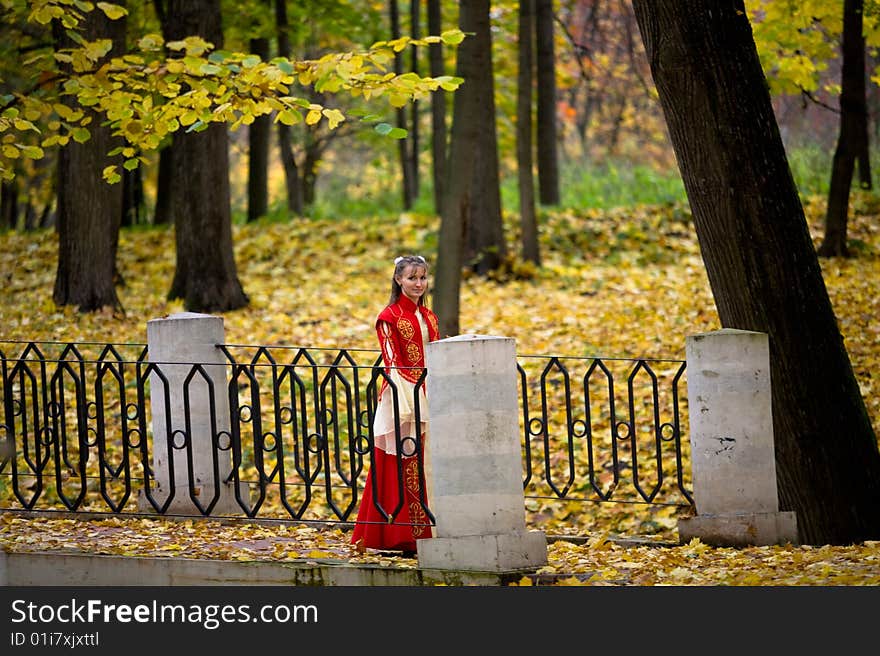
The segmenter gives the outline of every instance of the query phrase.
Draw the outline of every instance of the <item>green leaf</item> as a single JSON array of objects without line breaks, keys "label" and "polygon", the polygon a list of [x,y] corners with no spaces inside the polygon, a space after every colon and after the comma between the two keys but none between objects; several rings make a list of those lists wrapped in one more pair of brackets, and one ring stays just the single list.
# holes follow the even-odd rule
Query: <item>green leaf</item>
[{"label": "green leaf", "polygon": [[114,20],[121,18],[129,13],[126,9],[118,5],[105,2],[98,2],[96,7],[100,8],[109,19]]},{"label": "green leaf", "polygon": [[381,135],[396,139],[403,139],[407,137],[408,133],[405,129],[394,127],[387,123],[379,123],[374,128],[375,131]]}]

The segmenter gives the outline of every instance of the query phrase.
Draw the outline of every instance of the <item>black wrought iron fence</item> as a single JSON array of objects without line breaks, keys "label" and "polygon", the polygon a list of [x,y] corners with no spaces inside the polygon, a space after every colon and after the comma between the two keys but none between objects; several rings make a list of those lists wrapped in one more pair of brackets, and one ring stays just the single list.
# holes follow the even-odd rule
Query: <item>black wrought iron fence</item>
[{"label": "black wrought iron fence", "polygon": [[[377,350],[218,345],[226,359],[219,379],[216,364],[150,362],[144,344],[0,342],[0,507],[4,509],[85,511],[93,513],[156,513],[341,522],[354,520],[370,461],[373,417],[378,387],[387,379]],[[684,361],[529,355],[517,356],[526,511],[537,518],[555,503],[600,501],[690,506],[686,406],[682,397]],[[204,431],[207,450],[197,444],[198,431]],[[401,443],[414,436],[399,435]]]}]

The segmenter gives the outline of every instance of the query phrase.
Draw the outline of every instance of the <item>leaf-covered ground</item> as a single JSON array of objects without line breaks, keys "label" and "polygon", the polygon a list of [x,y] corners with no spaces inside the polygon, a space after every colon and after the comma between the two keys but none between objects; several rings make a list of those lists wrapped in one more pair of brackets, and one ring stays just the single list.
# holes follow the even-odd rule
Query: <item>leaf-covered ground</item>
[{"label": "leaf-covered ground", "polygon": [[[773,546],[741,548],[712,548],[696,540],[678,546],[617,542],[600,533],[582,542],[554,540],[548,546],[548,565],[523,578],[515,585],[712,586],[873,586],[880,585],[880,541],[845,547]],[[417,567],[417,561],[391,553],[373,552],[358,555],[348,542],[348,534],[339,528],[241,523],[228,524],[207,520],[123,519],[84,520],[76,519],[29,519],[0,514],[0,547],[13,552],[57,551],[145,557],[172,557],[251,561],[266,560],[298,563],[343,562],[401,568]]]},{"label": "leaf-covered ground", "polygon": [[[503,281],[466,278],[461,295],[461,332],[513,336],[519,353],[684,359],[685,336],[720,328],[689,216],[682,207],[664,206],[593,212],[558,211],[542,217],[543,266],[539,271],[514,260]],[[405,214],[375,219],[251,224],[234,228],[239,276],[251,300],[249,308],[224,314],[227,344],[278,344],[317,347],[374,348],[373,317],[387,300],[394,256],[413,251],[435,261],[437,220],[433,217]],[[697,585],[872,585],[880,583],[880,543],[845,547],[770,547],[746,549],[716,549],[697,543],[673,547],[620,545],[602,523],[611,515],[637,511],[603,508],[592,513],[593,526],[583,543],[552,542],[549,565],[522,584]],[[51,297],[56,264],[56,236],[50,231],[0,234],[0,339],[145,343],[147,320],[183,310],[179,302],[164,299],[174,271],[173,231],[169,228],[123,230],[119,246],[119,269],[126,283],[119,293],[126,312],[82,315],[71,308],[56,308]],[[203,520],[171,525],[163,520],[114,518],[87,522],[56,519],[32,520],[7,514],[0,517],[0,545],[9,550],[81,549],[103,553],[156,554],[186,557],[302,559],[337,558],[407,567],[415,562],[384,555],[351,553],[344,531],[334,527],[227,525]],[[880,211],[870,194],[853,198],[850,229],[854,258],[822,260],[823,273],[875,430],[880,426],[880,395],[877,381],[880,359]],[[675,510],[659,509],[649,519],[630,522],[635,531],[675,538]],[[805,205],[812,232],[818,243],[825,204],[820,199]],[[549,534],[564,534],[570,510],[553,515],[541,528]],[[511,242],[515,244],[515,217],[509,217]],[[8,356],[16,345],[1,344]]]}]

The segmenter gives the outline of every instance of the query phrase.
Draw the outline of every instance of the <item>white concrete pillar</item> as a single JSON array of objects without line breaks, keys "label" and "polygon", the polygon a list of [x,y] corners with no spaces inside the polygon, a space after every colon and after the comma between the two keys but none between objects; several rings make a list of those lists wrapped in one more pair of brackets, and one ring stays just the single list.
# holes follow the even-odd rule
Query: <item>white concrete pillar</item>
[{"label": "white concrete pillar", "polygon": [[693,489],[697,516],[680,520],[678,525],[680,541],[686,542],[695,537],[708,544],[734,546],[798,543],[795,512],[779,512],[772,417],[769,342],[767,334],[733,329],[722,330],[691,336],[686,338],[687,380]]},{"label": "white concrete pillar", "polygon": [[547,543],[543,532],[526,530],[523,485],[522,453],[519,434],[515,342],[510,338],[479,335],[463,335],[429,343],[426,348],[426,392],[428,397],[430,432],[427,442],[429,506],[436,519],[435,537],[417,541],[419,566],[425,568],[490,571],[495,572],[537,568],[547,563]]},{"label": "white concrete pillar", "polygon": [[[234,497],[232,486],[224,483],[231,470],[231,443],[226,358],[216,346],[225,342],[223,318],[204,314],[183,312],[147,321],[148,356],[166,378],[170,410],[170,418],[165,413],[165,385],[156,373],[150,374],[150,404],[153,432],[152,464],[155,486],[150,493],[161,506],[166,502],[174,482],[174,497],[165,512],[171,514],[203,514],[191,498],[187,448],[183,448],[185,436],[189,438],[194,488],[199,505],[207,509],[217,494],[217,500],[210,513],[216,515],[243,512]],[[138,506],[144,510],[153,510],[142,491]],[[173,445],[170,449],[167,440],[169,418]],[[193,374],[195,364],[202,365],[205,376],[198,370]],[[212,434],[211,405],[215,420]],[[184,395],[188,394],[188,413]],[[187,422],[191,431],[187,435]]]}]

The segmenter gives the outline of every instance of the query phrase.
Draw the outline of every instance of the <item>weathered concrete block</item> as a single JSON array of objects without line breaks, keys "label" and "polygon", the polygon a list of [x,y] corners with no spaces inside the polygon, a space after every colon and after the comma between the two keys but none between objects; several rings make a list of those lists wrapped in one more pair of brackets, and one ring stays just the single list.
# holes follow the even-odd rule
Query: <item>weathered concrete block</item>
[{"label": "weathered concrete block", "polygon": [[680,542],[684,544],[695,538],[706,544],[713,546],[758,546],[790,544],[798,544],[798,536],[796,516],[794,512],[783,511],[772,513],[754,513],[711,515],[702,515],[679,519],[678,530]]}]

